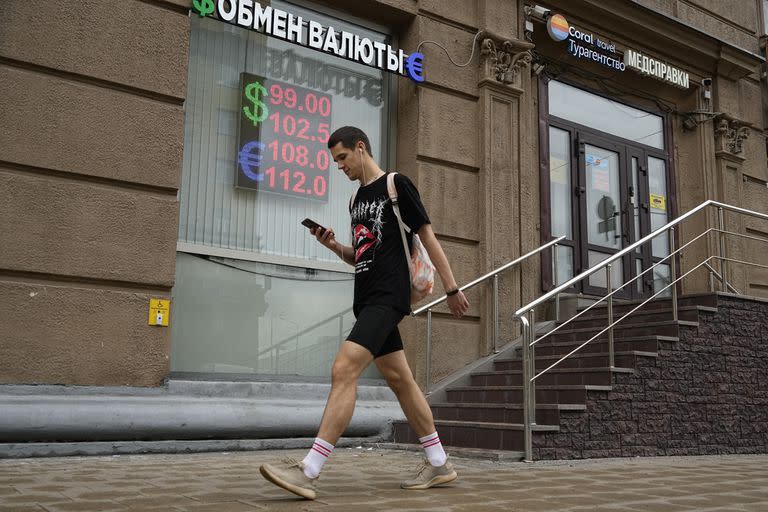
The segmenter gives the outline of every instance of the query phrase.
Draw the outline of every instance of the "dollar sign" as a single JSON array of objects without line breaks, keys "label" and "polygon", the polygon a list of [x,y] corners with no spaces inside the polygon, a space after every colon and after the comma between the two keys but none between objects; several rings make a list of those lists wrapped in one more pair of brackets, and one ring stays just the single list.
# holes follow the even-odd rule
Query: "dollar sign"
[{"label": "dollar sign", "polygon": [[212,14],[214,11],[214,0],[193,0],[193,6],[198,12],[201,18],[202,17]]},{"label": "dollar sign", "polygon": [[259,94],[267,95],[267,90],[259,82],[254,82],[245,87],[245,96],[255,104],[252,112],[248,106],[243,107],[244,114],[252,121],[255,126],[266,118],[269,112],[267,105],[259,100]]}]

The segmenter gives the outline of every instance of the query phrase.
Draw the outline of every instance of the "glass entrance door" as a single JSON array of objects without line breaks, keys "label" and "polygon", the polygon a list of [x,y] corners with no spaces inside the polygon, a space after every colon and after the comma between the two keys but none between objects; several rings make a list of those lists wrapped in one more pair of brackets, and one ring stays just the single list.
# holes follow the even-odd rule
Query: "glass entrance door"
[{"label": "glass entrance door", "polygon": [[[595,266],[668,222],[671,208],[668,142],[665,137],[665,127],[668,123],[663,117],[555,80],[543,82],[540,91],[547,99],[541,113],[547,118],[546,131],[540,132],[547,141],[542,158],[543,186],[548,188],[542,212],[543,242],[559,236],[566,237],[558,246],[556,266],[551,270],[551,261],[543,262],[544,287],[563,283],[575,275]],[[628,299],[646,297],[668,284],[670,267],[667,262],[658,265],[640,278],[641,273],[668,255],[669,245],[665,234],[612,263],[610,285],[614,289],[626,283],[631,283],[613,296]],[[598,296],[606,295],[608,284],[605,270],[600,270],[568,291]]]},{"label": "glass entrance door", "polygon": [[[580,214],[580,250],[583,269],[591,268],[623,249],[630,237],[625,228],[628,197],[628,192],[625,160],[621,146],[595,137],[579,134],[579,170],[580,186],[577,194]],[[584,293],[603,295],[607,293],[608,279],[606,271],[599,271],[589,277],[584,286]],[[615,289],[626,282],[625,270],[628,257],[613,262],[611,269],[611,288]],[[615,295],[629,298],[631,293],[625,289]]]}]

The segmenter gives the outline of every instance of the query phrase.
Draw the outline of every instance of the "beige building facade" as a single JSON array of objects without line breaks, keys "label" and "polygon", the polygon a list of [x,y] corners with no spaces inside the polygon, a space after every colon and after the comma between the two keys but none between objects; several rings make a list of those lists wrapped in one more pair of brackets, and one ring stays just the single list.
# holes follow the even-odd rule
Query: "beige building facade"
[{"label": "beige building facade", "polygon": [[[354,188],[323,154],[327,131],[348,124],[360,125],[371,137],[375,157],[384,167],[407,174],[418,187],[460,285],[466,283],[562,235],[554,277],[549,251],[500,277],[499,344],[513,340],[519,330],[512,313],[547,290],[595,264],[708,199],[768,213],[768,157],[766,150],[765,6],[758,0],[582,0],[534,3],[514,0],[398,0],[270,2],[275,9],[330,28],[408,53],[423,52],[423,82],[317,48],[291,42],[220,19],[236,3],[176,0],[36,3],[11,0],[0,25],[0,383],[154,387],[172,378],[326,380],[336,347],[351,327],[352,272],[311,240],[299,223],[305,216],[343,232],[349,197]],[[426,317],[407,318],[401,325],[413,370],[421,384],[438,382],[493,351],[493,298],[490,287],[479,286],[467,293],[472,306],[466,318],[454,320],[441,305],[434,310],[430,376],[426,374]],[[669,254],[668,243],[660,239],[616,266],[615,282],[631,282],[621,299],[648,297],[669,279],[669,265],[641,280],[636,274]],[[726,214],[727,229],[750,237],[728,241],[731,258],[764,264],[768,225]],[[768,297],[768,270],[735,264],[727,269],[729,282],[743,295]],[[715,213],[688,222],[677,234],[678,246],[718,223]],[[678,268],[687,270],[718,247],[715,237],[686,253]],[[607,283],[594,278],[568,291],[570,297],[602,296]],[[682,283],[682,294],[709,290],[709,274],[701,270]]]}]

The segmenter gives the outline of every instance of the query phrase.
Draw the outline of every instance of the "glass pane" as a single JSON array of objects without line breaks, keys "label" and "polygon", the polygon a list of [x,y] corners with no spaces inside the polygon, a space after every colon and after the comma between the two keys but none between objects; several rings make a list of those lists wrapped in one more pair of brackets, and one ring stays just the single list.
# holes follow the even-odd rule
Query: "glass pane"
[{"label": "glass pane", "polygon": [[[185,112],[183,167],[180,197],[179,240],[191,244],[316,261],[339,262],[337,257],[315,241],[299,223],[306,216],[341,233],[349,232],[348,200],[355,186],[333,163],[323,141],[328,132],[345,125],[360,126],[367,134],[371,142],[374,159],[386,168],[385,118],[388,110],[384,73],[380,70],[210,19],[191,15],[189,63]],[[386,35],[291,4],[289,9],[292,13],[381,42],[387,39]],[[239,141],[239,128],[246,109],[254,117],[248,117],[259,130],[259,140]],[[259,184],[258,191],[235,187],[236,178]],[[241,73],[261,76],[241,85]],[[272,1],[272,7],[287,7],[285,2]],[[281,140],[272,140],[279,131]],[[262,86],[249,89],[256,82]]]},{"label": "glass pane", "polygon": [[637,279],[636,280],[637,290],[639,294],[642,294],[644,290],[643,287],[643,280],[645,276],[641,276],[640,275],[643,269],[642,260],[636,258],[636,276],[639,276]]},{"label": "glass pane", "polygon": [[551,231],[553,237],[565,236],[572,240],[571,203],[571,157],[569,132],[552,127],[549,128],[549,136],[550,187]]},{"label": "glass pane", "polygon": [[[659,292],[662,288],[670,283],[670,266],[662,264],[655,267],[652,272],[653,276],[653,281],[654,293]],[[659,297],[666,297],[671,296],[671,287],[659,295]]]},{"label": "glass pane", "polygon": [[762,4],[763,20],[763,34],[768,34],[768,0],[763,0]]},{"label": "glass pane", "polygon": [[557,81],[551,80],[548,85],[549,97],[549,113],[564,119],[568,120],[633,141],[660,149],[664,149],[663,118],[657,115],[633,108],[618,102],[610,100]]},{"label": "glass pane", "polygon": [[[632,157],[632,175],[633,185],[632,192],[630,195],[630,201],[633,210],[635,242],[643,237],[640,231],[640,210],[639,187],[639,166],[637,157]],[[639,254],[642,252],[642,247],[638,247],[635,252]]]},{"label": "glass pane", "polygon": [[[649,200],[651,232],[665,225],[668,221],[668,204],[666,170],[666,161],[649,156],[648,161],[649,168],[648,172],[649,186]],[[654,257],[663,257],[669,255],[668,236],[665,232],[652,240],[652,253]]]},{"label": "glass pane", "polygon": [[[302,269],[213,257],[205,258],[178,252],[176,271],[176,284],[173,291],[171,362],[171,371],[250,374],[285,374],[307,376],[327,376],[340,343],[346,338],[355,320],[349,305],[354,283],[350,275],[315,270],[311,275]],[[362,376],[381,378],[372,364]]]},{"label": "glass pane", "polygon": [[[612,262],[611,275],[612,287],[615,289],[623,284],[623,264],[621,259]],[[605,269],[602,269],[589,276],[589,285],[603,288],[607,287],[606,273]],[[612,255],[593,251],[588,252],[589,267],[591,268],[610,257]]]},{"label": "glass pane", "polygon": [[557,255],[556,260],[557,264],[555,269],[556,275],[556,285],[559,285],[567,281],[573,277],[573,248],[566,246],[557,246]]},{"label": "glass pane", "polygon": [[587,144],[585,148],[587,193],[587,218],[588,240],[590,244],[611,248],[621,248],[622,223],[620,213],[619,162],[618,153]]}]

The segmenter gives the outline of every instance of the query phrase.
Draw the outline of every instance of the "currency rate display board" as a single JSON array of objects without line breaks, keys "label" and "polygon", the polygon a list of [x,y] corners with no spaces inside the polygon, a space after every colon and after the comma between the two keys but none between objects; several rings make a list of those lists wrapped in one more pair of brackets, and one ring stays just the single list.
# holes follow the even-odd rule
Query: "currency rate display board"
[{"label": "currency rate display board", "polygon": [[310,200],[326,202],[328,197],[329,172],[333,161],[327,146],[332,114],[332,96],[309,89],[243,72],[240,83],[240,120],[238,144],[236,187],[273,193]]}]

